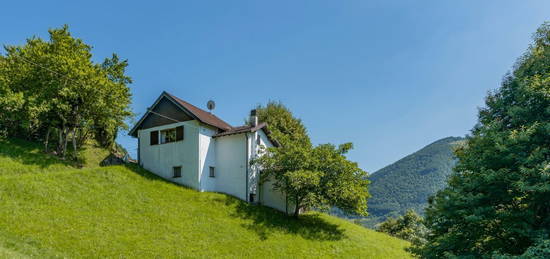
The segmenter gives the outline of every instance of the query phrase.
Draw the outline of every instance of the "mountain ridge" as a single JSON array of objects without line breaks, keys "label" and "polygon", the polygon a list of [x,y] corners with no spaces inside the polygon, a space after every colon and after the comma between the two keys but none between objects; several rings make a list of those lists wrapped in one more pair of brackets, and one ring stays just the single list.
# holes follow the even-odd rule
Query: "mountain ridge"
[{"label": "mountain ridge", "polygon": [[369,187],[370,196],[368,209],[370,217],[362,222],[371,227],[389,217],[395,217],[403,214],[406,210],[411,209],[415,210],[418,214],[423,214],[423,210],[427,204],[428,197],[432,195],[445,186],[447,177],[452,173],[452,169],[456,162],[453,153],[454,147],[459,143],[465,139],[461,137],[447,137],[435,141],[416,151],[377,171],[369,176],[371,183]]}]

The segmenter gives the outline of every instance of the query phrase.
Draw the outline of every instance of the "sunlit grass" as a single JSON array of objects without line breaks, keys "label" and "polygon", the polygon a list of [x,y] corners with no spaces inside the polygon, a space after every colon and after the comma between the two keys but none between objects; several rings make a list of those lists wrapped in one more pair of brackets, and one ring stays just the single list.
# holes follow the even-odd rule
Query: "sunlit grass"
[{"label": "sunlit grass", "polygon": [[98,163],[102,155],[95,153],[82,170],[49,155],[41,154],[39,146],[23,141],[2,141],[0,145],[0,257],[11,258],[39,257],[148,258],[214,257],[293,258],[341,257],[346,258],[409,258],[404,249],[409,243],[398,239],[360,227],[349,222],[323,214],[310,213],[297,220],[268,208],[250,205],[226,195],[214,193],[202,193],[169,183],[135,166],[96,167],[92,163]]}]

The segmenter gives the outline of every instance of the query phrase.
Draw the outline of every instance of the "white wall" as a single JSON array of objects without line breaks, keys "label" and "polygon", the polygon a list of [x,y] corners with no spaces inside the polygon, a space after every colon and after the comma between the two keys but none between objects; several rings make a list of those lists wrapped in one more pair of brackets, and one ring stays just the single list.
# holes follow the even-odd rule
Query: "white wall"
[{"label": "white wall", "polygon": [[200,191],[216,191],[216,182],[217,178],[213,178],[209,176],[209,171],[211,166],[215,168],[216,175],[219,170],[216,165],[216,140],[211,137],[217,133],[216,129],[204,125],[200,127],[199,140],[199,171]]},{"label": "white wall", "polygon": [[271,181],[267,181],[262,184],[260,192],[261,202],[262,205],[273,208],[279,210],[283,212],[292,213],[294,208],[294,207],[289,205],[287,209],[286,202],[286,196],[281,192],[273,189],[273,185]]},{"label": "white wall", "polygon": [[[194,188],[199,190],[198,171],[198,155],[199,123],[194,120],[159,126],[143,130],[139,130],[138,134],[140,146],[140,163],[146,169],[168,180],[174,182]],[[150,145],[150,131],[173,128],[184,125],[184,140],[170,143],[154,145]],[[178,178],[173,178],[173,166],[182,166],[182,177]]]},{"label": "white wall", "polygon": [[[256,198],[258,194],[259,173],[258,175],[259,171],[255,166],[250,166],[250,161],[257,156],[257,149],[256,140],[257,132],[252,132],[254,133],[248,133],[248,157],[249,165],[248,163],[249,168],[248,175],[249,179],[248,180],[248,193],[251,194],[256,194]],[[257,197],[254,202],[258,202],[258,198]]]},{"label": "white wall", "polygon": [[232,135],[215,138],[215,145],[216,155],[215,159],[217,167],[216,168],[216,185],[215,189],[216,191],[232,195],[246,201],[246,141],[245,134],[239,134],[235,135]]},{"label": "white wall", "polygon": [[[281,192],[273,189],[273,184],[269,181],[263,183],[259,189],[260,203],[265,206],[277,209],[284,212],[288,209],[288,213],[292,213],[294,208],[290,203],[287,209],[286,199],[285,195]],[[263,130],[260,130],[256,132],[260,137],[260,144],[267,148],[273,147],[273,145]],[[260,150],[259,145],[255,150]]]},{"label": "white wall", "polygon": [[[248,133],[250,141],[246,141],[246,134],[241,134],[212,138],[216,133],[215,129],[201,124],[194,120],[155,127],[143,130],[139,130],[138,134],[140,146],[140,163],[146,169],[170,181],[203,191],[214,191],[228,194],[247,201],[247,161],[259,155],[260,146],[256,144],[256,137],[260,136],[260,145],[267,147],[273,146],[264,132],[260,130],[254,133]],[[249,167],[248,192],[256,194],[256,199],[263,205],[285,212],[287,208],[285,195],[278,191],[273,190],[272,182],[267,182],[259,186],[259,170],[253,166]],[[175,127],[184,125],[184,140],[165,144],[150,145],[150,132],[154,130],[161,130]],[[173,166],[182,166],[182,178],[173,178]],[[214,166],[216,174],[214,178],[209,177],[209,166]],[[293,207],[289,206],[288,211],[293,213]]]}]

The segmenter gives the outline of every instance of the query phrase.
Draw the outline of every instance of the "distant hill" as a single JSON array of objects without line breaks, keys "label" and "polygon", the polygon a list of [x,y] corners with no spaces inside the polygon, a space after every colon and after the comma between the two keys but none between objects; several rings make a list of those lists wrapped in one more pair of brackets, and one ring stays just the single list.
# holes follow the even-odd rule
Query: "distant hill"
[{"label": "distant hill", "polygon": [[428,197],[444,187],[446,184],[446,179],[451,173],[456,162],[453,153],[453,147],[464,139],[459,137],[448,137],[434,142],[414,153],[403,158],[396,162],[377,171],[370,176],[371,183],[369,189],[371,195],[368,206],[369,216],[363,223],[371,227],[375,224],[382,221],[388,217],[402,215],[408,209],[413,209],[420,214],[423,214],[423,210],[426,206]]},{"label": "distant hill", "polygon": [[409,243],[399,239],[361,227],[350,222],[321,213],[311,212],[296,220],[272,209],[247,203],[227,195],[216,193],[200,192],[170,183],[135,165],[99,167],[99,162],[109,153],[97,147],[89,147],[83,152],[84,160],[83,168],[78,168],[67,162],[41,152],[41,145],[19,140],[0,140],[0,258],[317,258],[321,257],[362,258],[411,258],[404,250]]}]

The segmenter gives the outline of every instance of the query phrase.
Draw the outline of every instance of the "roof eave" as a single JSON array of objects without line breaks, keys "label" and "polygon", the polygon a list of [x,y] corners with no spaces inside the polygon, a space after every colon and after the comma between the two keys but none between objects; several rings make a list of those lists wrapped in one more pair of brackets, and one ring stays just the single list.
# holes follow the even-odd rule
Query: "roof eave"
[{"label": "roof eave", "polygon": [[227,133],[229,132],[224,132],[214,135],[213,138],[217,138],[222,137],[235,135],[248,133],[255,132],[259,130],[263,130],[269,140],[275,147],[279,147],[281,146],[279,142],[274,139],[270,136],[270,131],[269,131],[267,123],[263,122],[254,127],[252,127],[246,130],[242,131]]},{"label": "roof eave", "polygon": [[138,128],[146,117],[150,114],[152,109],[158,104],[163,97],[165,97],[184,112],[190,116],[194,119],[204,124],[223,130],[228,130],[204,121],[190,111],[185,107],[180,104],[174,97],[174,96],[169,93],[165,91],[163,91],[160,96],[156,99],[153,105],[147,109],[147,111],[127,134],[133,137],[137,137],[137,132]]}]

